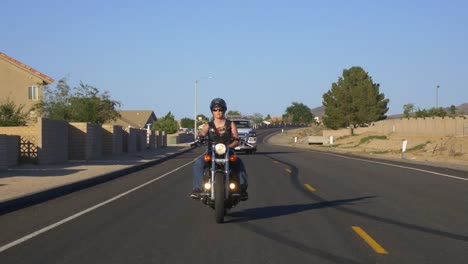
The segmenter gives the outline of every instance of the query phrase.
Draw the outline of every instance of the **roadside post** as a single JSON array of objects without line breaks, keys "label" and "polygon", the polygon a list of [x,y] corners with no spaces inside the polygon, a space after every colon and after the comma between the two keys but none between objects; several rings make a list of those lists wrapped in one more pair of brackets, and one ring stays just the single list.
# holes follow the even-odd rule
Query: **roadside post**
[{"label": "roadside post", "polygon": [[408,140],[407,142],[407,140],[403,140],[402,145],[402,151],[401,158],[403,159],[405,158],[404,155],[406,151],[407,145]]},{"label": "roadside post", "polygon": [[330,136],[329,139],[330,145],[333,145],[334,138],[332,137],[334,136]]}]

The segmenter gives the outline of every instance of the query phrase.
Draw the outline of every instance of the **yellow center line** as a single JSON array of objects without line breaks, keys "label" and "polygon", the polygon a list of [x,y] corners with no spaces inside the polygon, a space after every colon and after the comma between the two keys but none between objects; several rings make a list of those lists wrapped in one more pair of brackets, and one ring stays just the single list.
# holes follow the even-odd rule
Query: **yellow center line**
[{"label": "yellow center line", "polygon": [[316,190],[315,188],[308,184],[304,184],[304,186],[308,189],[313,192],[317,191]]},{"label": "yellow center line", "polygon": [[291,169],[288,168],[284,170],[290,174],[291,173],[292,173]]},{"label": "yellow center line", "polygon": [[361,228],[357,226],[352,226],[352,229],[369,245],[376,253],[383,254],[388,254],[388,252],[381,246],[371,237]]}]

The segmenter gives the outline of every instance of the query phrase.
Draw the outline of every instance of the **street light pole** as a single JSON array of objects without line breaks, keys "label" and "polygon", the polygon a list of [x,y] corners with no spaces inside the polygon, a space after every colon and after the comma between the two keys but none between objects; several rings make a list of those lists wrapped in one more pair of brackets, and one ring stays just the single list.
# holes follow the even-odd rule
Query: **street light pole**
[{"label": "street light pole", "polygon": [[194,85],[195,89],[194,104],[194,140],[196,140],[197,136],[197,96],[198,80],[195,80],[195,84]]},{"label": "street light pole", "polygon": [[440,87],[438,84],[436,87],[436,108],[438,108],[438,90]]},{"label": "street light pole", "polygon": [[[194,140],[196,140],[197,136],[197,94],[198,84],[199,80],[195,80],[194,89],[195,87],[194,106]],[[203,79],[211,79],[214,77],[210,76],[206,76],[208,77],[200,77]]]}]

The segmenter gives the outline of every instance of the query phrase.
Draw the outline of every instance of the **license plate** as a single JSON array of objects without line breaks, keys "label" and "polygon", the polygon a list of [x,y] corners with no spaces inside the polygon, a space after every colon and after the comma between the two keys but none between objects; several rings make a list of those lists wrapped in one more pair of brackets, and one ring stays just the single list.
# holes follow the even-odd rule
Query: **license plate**
[{"label": "license plate", "polygon": [[238,147],[235,147],[235,150],[240,150],[242,148]]},{"label": "license plate", "polygon": [[249,137],[248,142],[251,143],[255,143],[256,142],[256,138],[254,137]]}]

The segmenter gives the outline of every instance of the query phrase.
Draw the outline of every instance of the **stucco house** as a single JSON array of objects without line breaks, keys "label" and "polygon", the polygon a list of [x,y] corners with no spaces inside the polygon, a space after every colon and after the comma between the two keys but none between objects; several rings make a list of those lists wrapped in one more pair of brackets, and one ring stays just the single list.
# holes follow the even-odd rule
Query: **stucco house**
[{"label": "stucco house", "polygon": [[16,106],[24,105],[23,110],[29,113],[32,117],[36,114],[30,111],[32,107],[42,99],[43,91],[43,87],[54,82],[52,78],[30,67],[23,63],[16,60],[1,52],[0,53],[0,104],[4,103],[8,100],[14,102]]},{"label": "stucco house", "polygon": [[146,128],[148,124],[153,125],[153,122],[157,121],[156,115],[153,111],[149,110],[118,110],[121,116],[120,118],[115,121],[112,121],[105,124],[114,125],[118,125],[124,128],[135,128],[139,129]]}]

